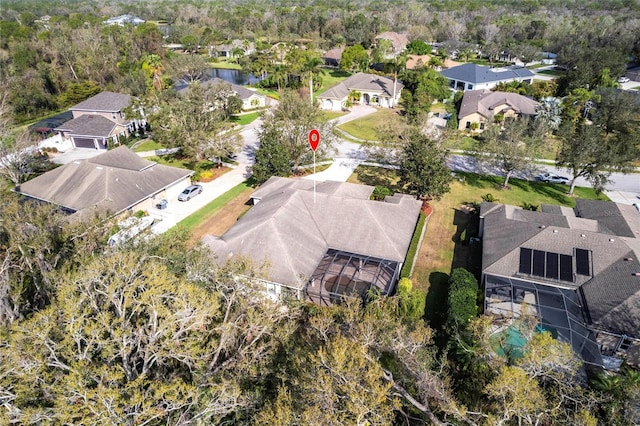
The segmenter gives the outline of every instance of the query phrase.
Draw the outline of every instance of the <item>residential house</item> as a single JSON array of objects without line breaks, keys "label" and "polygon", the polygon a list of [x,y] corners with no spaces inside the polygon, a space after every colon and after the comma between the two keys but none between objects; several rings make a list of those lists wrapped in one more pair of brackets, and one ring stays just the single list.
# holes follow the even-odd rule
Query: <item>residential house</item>
[{"label": "residential house", "polygon": [[[243,104],[242,107],[243,110],[248,110],[260,108],[264,108],[267,104],[267,97],[255,91],[229,82],[220,78],[213,78],[200,82],[204,85],[229,85],[233,93],[241,99]],[[178,90],[179,93],[187,90],[188,86]]]},{"label": "residential house", "polygon": [[118,136],[126,137],[143,123],[125,118],[124,109],[130,105],[131,99],[129,95],[110,92],[105,91],[86,100],[70,108],[73,118],[57,127],[53,130],[62,136],[63,140],[70,140],[75,148],[106,149],[110,140],[113,144],[118,142]]},{"label": "residential house", "polygon": [[383,201],[369,200],[374,187],[340,182],[320,182],[316,184],[310,180],[272,177],[253,193],[254,206],[230,229],[220,237],[208,235],[202,239],[221,263],[236,257],[249,258],[258,265],[266,263],[269,270],[264,282],[267,290],[274,298],[286,294],[324,305],[332,304],[349,295],[365,296],[370,289],[376,289],[383,295],[391,294],[394,290],[412,238],[420,212],[421,203],[411,196],[398,194]]},{"label": "residential house", "polygon": [[375,37],[376,41],[382,40],[386,40],[390,42],[392,47],[390,52],[386,55],[386,59],[394,58],[407,49],[405,48],[409,42],[407,35],[399,33],[387,31],[382,33]]},{"label": "residential house", "polygon": [[343,53],[344,51],[344,47],[336,47],[326,52],[322,55],[322,59],[326,66],[338,67]]},{"label": "residential house", "polygon": [[512,206],[492,203],[482,203],[480,211],[480,224],[482,243],[482,286],[484,290],[484,311],[498,320],[518,317],[524,309],[537,318],[539,330],[547,330],[561,341],[569,343],[577,354],[588,364],[612,368],[620,367],[623,359],[633,365],[640,365],[640,215],[634,206],[604,201],[576,199],[576,208],[542,205],[540,211],[531,211]]},{"label": "residential house", "polygon": [[440,71],[441,74],[448,79],[451,89],[464,91],[484,89],[491,89],[502,83],[508,83],[513,81],[517,81],[527,83],[532,83],[534,75],[532,71],[526,68],[515,67],[503,68],[492,68],[471,63],[467,63],[459,66]]},{"label": "residential house", "polygon": [[133,25],[137,25],[141,24],[146,21],[142,19],[128,14],[127,15],[123,15],[111,18],[103,22],[108,25],[116,25],[123,26],[129,24]]},{"label": "residential house", "polygon": [[473,123],[478,123],[477,130],[482,131],[487,124],[491,124],[497,115],[501,115],[504,117],[535,116],[537,113],[537,109],[540,104],[532,99],[515,93],[506,92],[492,91],[485,89],[478,90],[466,91],[463,96],[458,116],[459,130],[469,130],[473,128]]},{"label": "residential house", "polygon": [[[431,55],[407,55],[407,61],[405,67],[410,70],[418,68],[423,66],[427,67],[431,58]],[[435,68],[439,70],[442,69],[455,67],[460,65],[463,63],[454,61],[448,58],[445,58],[441,67]]]},{"label": "residential house", "polygon": [[193,171],[159,164],[142,158],[125,146],[121,146],[89,159],[74,161],[47,172],[16,187],[15,191],[27,197],[54,204],[67,212],[81,216],[95,211],[111,215],[117,215],[124,212],[148,211],[163,199],[176,200],[178,195],[189,183]]},{"label": "residential house", "polygon": [[350,95],[355,94],[359,96],[354,103],[359,103],[387,108],[396,106],[400,98],[401,92],[404,87],[400,81],[395,81],[391,78],[365,73],[358,73],[349,77],[343,81],[333,86],[321,94],[317,96],[321,108],[327,110],[340,111],[346,108]]},{"label": "residential house", "polygon": [[243,56],[249,55],[255,52],[255,44],[246,40],[234,39],[230,43],[219,45],[214,48],[217,53],[219,57],[231,58],[237,56],[236,52],[241,51]]}]

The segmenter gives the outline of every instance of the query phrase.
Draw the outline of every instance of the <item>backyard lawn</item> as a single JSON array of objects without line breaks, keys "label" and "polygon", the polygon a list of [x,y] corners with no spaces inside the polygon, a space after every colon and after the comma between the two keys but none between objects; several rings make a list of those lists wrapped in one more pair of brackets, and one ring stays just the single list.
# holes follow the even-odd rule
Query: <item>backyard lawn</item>
[{"label": "backyard lawn", "polygon": [[249,124],[255,120],[260,116],[261,112],[252,112],[250,113],[235,115],[231,118],[231,121],[237,125],[241,125],[243,126]]},{"label": "backyard lawn", "polygon": [[325,73],[320,75],[322,79],[322,84],[320,88],[315,92],[314,91],[314,96],[321,94],[329,88],[351,76],[351,73],[339,70],[334,69],[328,70],[325,69]]}]

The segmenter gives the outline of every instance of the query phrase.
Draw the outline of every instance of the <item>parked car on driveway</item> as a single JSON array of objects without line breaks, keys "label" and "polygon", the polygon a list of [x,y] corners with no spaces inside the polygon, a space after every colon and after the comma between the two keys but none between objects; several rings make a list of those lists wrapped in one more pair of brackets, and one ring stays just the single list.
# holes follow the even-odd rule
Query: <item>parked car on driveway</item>
[{"label": "parked car on driveway", "polygon": [[568,178],[560,175],[550,174],[552,173],[545,172],[535,177],[536,180],[546,183],[551,183],[568,184],[569,180]]},{"label": "parked car on driveway", "polygon": [[191,185],[186,188],[179,194],[178,199],[180,201],[188,201],[195,196],[201,193],[203,189],[201,185]]},{"label": "parked car on driveway", "polygon": [[630,81],[630,79],[626,77],[622,76],[624,77],[620,77],[617,79],[618,83],[626,83]]}]

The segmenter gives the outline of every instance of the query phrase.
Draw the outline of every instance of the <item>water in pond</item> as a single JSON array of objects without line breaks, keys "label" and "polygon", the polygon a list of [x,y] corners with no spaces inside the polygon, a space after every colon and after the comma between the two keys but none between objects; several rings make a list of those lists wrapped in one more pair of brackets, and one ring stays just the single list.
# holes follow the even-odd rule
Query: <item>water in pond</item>
[{"label": "water in pond", "polygon": [[255,76],[251,73],[248,74],[240,70],[230,69],[211,68],[210,75],[211,78],[216,78],[216,77],[237,85],[246,85],[250,84],[253,85],[261,79]]}]

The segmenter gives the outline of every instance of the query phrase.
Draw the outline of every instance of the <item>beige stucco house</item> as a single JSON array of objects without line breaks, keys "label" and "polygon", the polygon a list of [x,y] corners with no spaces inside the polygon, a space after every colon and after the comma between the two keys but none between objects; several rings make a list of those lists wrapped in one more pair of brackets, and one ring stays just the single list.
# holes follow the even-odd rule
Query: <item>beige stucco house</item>
[{"label": "beige stucco house", "polygon": [[382,76],[365,73],[357,73],[327,90],[323,93],[317,96],[321,108],[325,110],[340,111],[346,108],[350,94],[358,94],[359,98],[355,100],[355,103],[364,104],[386,108],[395,107],[400,98],[401,92],[404,86],[398,81]]},{"label": "beige stucco house", "polygon": [[27,197],[57,205],[66,212],[80,215],[89,214],[94,211],[109,215],[116,215],[127,212],[133,213],[139,210],[148,211],[163,199],[175,200],[184,187],[189,185],[193,171],[159,164],[142,158],[125,146],[119,147],[88,159],[73,161],[43,174],[16,187],[14,191]]},{"label": "beige stucco house", "polygon": [[540,104],[532,99],[515,93],[505,92],[494,92],[486,89],[469,91],[464,94],[458,116],[459,130],[471,130],[475,127],[472,123],[478,123],[476,131],[483,131],[486,125],[491,124],[495,119],[496,115],[502,115],[503,117],[534,116],[537,108]]}]

